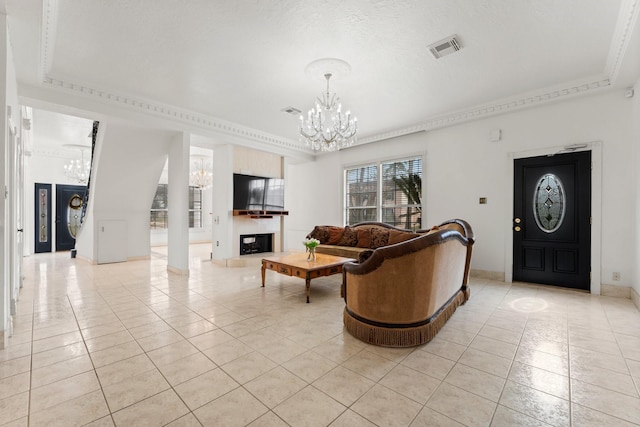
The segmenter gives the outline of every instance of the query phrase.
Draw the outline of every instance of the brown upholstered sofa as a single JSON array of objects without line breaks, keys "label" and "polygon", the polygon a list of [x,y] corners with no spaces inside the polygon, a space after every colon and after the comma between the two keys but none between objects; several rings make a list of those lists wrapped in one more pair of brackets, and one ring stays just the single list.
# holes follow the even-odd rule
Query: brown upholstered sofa
[{"label": "brown upholstered sofa", "polygon": [[[318,239],[320,243],[316,248],[316,252],[332,255],[350,258],[359,259],[370,255],[373,249],[398,243],[421,236],[409,230],[396,227],[380,222],[363,222],[352,226],[341,227],[337,226],[317,226],[305,237]],[[428,230],[419,230],[420,234]]]},{"label": "brown upholstered sofa", "polygon": [[419,345],[430,341],[458,307],[469,299],[468,281],[472,248],[474,241],[473,231],[466,221],[456,219],[445,222],[430,230],[419,230],[412,239],[376,248],[364,261],[348,263],[343,266],[343,295],[345,300],[344,323],[347,330],[354,336],[370,344],[393,347],[406,347]]}]

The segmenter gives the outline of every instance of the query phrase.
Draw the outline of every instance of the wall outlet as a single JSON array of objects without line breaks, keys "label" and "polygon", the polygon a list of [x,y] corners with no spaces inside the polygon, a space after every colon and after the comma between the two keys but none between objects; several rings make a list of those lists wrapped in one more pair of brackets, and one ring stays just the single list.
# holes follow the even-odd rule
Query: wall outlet
[{"label": "wall outlet", "polygon": [[618,272],[613,272],[612,277],[613,281],[620,281],[620,273]]}]

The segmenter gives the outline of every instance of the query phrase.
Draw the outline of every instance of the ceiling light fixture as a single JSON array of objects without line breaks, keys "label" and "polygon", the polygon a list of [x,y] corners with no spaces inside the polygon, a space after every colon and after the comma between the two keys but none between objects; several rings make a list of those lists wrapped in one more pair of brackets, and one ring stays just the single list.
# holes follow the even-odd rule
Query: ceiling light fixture
[{"label": "ceiling light fixture", "polygon": [[80,159],[71,159],[64,167],[64,174],[72,180],[82,184],[86,184],[90,175],[91,163],[89,159],[85,161],[85,151],[91,147],[75,144],[65,144],[66,147],[71,147],[79,149],[81,151],[81,155]]},{"label": "ceiling light fixture", "polygon": [[194,164],[197,170],[191,173],[190,179],[191,185],[195,186],[203,190],[212,187],[212,173],[205,169],[204,157],[201,157],[198,165],[197,160]]},{"label": "ceiling light fixture", "polygon": [[[326,80],[327,86],[326,92],[316,99],[316,106],[308,111],[306,121],[303,115],[300,115],[300,124],[299,128],[301,136],[314,151],[332,151],[350,146],[356,141],[357,125],[357,118],[353,117],[350,111],[342,112],[342,106],[339,98],[336,93],[331,94],[329,88],[330,79],[334,74],[325,70],[323,74]],[[316,69],[338,64],[350,72],[350,67],[343,60],[331,59],[317,60],[306,68],[309,74]]]}]

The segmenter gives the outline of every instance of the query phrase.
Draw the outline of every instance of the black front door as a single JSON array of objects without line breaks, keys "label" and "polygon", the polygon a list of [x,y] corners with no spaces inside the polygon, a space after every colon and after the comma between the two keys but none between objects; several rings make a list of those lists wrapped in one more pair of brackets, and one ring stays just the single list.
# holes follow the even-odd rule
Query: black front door
[{"label": "black front door", "polygon": [[82,207],[84,195],[86,190],[86,186],[60,185],[56,185],[56,251],[60,251],[73,249],[75,245],[75,239],[80,226]]},{"label": "black front door", "polygon": [[521,159],[515,159],[514,164],[513,270],[513,280],[590,290],[591,214],[591,151]]}]

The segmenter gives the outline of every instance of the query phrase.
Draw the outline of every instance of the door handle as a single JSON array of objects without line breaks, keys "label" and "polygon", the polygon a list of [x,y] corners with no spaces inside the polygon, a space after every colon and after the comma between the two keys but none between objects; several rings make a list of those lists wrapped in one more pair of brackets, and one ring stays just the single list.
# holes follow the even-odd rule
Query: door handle
[{"label": "door handle", "polygon": [[21,229],[17,229],[17,232],[23,232],[23,228],[19,228]]},{"label": "door handle", "polygon": [[516,218],[512,221],[514,221],[514,223],[519,224],[521,223],[521,219],[520,218]]},{"label": "door handle", "polygon": [[514,229],[515,232],[519,232],[521,231],[521,227],[519,226],[515,226]]}]

